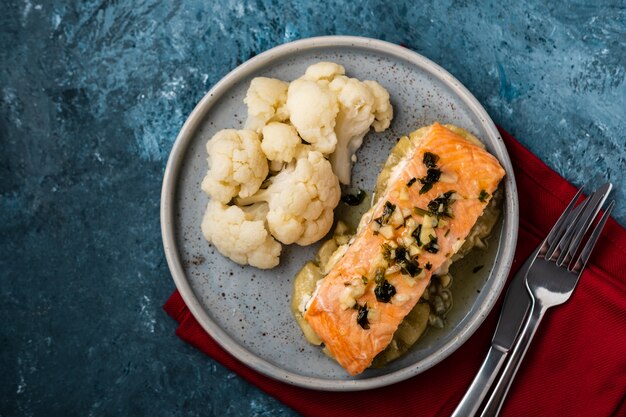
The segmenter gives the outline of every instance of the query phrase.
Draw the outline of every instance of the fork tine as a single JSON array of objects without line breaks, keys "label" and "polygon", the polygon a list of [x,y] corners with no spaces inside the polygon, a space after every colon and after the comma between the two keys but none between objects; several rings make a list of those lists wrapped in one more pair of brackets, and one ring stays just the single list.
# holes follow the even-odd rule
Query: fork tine
[{"label": "fork tine", "polygon": [[616,201],[612,200],[597,224],[573,267],[569,270],[579,274],[580,274],[584,268],[603,229],[607,221]]},{"label": "fork tine", "polygon": [[[576,211],[573,212],[574,206],[582,193],[584,186],[582,186],[576,193],[547,236],[541,249],[540,254],[548,258],[547,254],[551,254],[556,247],[555,244],[559,242],[564,232],[566,231],[567,227],[571,222],[578,214]],[[576,210],[578,210],[577,206]]]},{"label": "fork tine", "polygon": [[602,207],[612,189],[612,184],[609,181],[597,189],[591,197],[585,200],[589,202],[582,213],[573,224],[570,225],[566,234],[568,238],[564,237],[559,245],[561,250],[557,261],[557,265],[569,264],[574,257],[583,238]]},{"label": "fork tine", "polygon": [[546,258],[551,260],[555,262],[563,251],[563,246],[566,242],[570,242],[573,231],[572,227],[577,223],[580,217],[586,209],[590,202],[590,198],[586,198],[572,213],[567,224],[563,226],[565,227],[559,239],[554,242],[551,246],[552,251],[548,251]]},{"label": "fork tine", "polygon": [[569,262],[575,255],[586,233],[602,207],[612,189],[612,184],[609,182],[600,187],[594,194],[590,204],[593,206],[594,201],[597,202],[595,209],[592,214],[591,213],[587,219],[581,219],[582,227],[578,228],[576,234],[570,244],[566,255],[564,258],[564,262]]}]

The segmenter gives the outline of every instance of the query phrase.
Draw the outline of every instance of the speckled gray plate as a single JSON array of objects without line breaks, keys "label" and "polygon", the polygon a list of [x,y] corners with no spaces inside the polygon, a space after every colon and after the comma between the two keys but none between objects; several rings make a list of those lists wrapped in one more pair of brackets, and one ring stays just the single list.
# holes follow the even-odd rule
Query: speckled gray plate
[{"label": "speckled gray plate", "polygon": [[[166,257],[176,285],[195,318],[218,343],[245,364],[266,375],[285,382],[314,389],[343,391],[368,389],[395,383],[420,373],[443,360],[468,339],[488,314],[501,291],[512,262],[518,227],[518,203],[512,167],[504,145],[492,121],[474,97],[451,75],[428,59],[399,46],[372,39],[337,36],[306,39],[280,46],[259,55],[232,71],[211,89],[193,111],[184,125],[171,151],[164,177],[161,202],[161,224]],[[321,60],[335,61],[344,65],[349,76],[377,80],[389,91],[395,113],[391,128],[380,134],[370,133],[358,153],[358,162],[353,171],[355,185],[371,191],[381,166],[398,137],[434,121],[456,124],[469,130],[481,138],[507,171],[503,220],[495,231],[488,250],[479,252],[455,265],[454,304],[445,330],[430,330],[407,355],[381,369],[370,369],[356,377],[350,377],[342,368],[305,340],[291,315],[289,307],[293,276],[305,262],[313,257],[317,247],[285,246],[279,267],[266,271],[240,266],[223,257],[204,240],[199,227],[208,199],[200,190],[200,183],[207,170],[205,143],[219,129],[242,127],[247,112],[243,100],[251,78],[258,76],[267,76],[289,81],[299,77],[309,65]],[[486,266],[476,274],[471,274],[471,268],[479,264]]]}]

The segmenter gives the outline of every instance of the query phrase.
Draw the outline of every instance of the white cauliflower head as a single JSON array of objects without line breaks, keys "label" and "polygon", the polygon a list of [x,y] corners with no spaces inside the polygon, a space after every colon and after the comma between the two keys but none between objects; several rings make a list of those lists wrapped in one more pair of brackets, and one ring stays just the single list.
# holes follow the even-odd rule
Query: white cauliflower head
[{"label": "white cauliflower head", "polygon": [[272,122],[263,127],[261,147],[266,156],[270,161],[285,162],[289,162],[294,159],[301,145],[301,140],[295,128],[289,124],[276,122]]},{"label": "white cauliflower head", "polygon": [[257,192],[268,173],[268,164],[261,148],[261,143],[257,134],[250,130],[244,130],[224,129],[215,134],[207,143],[209,169],[201,185],[202,190],[215,200],[227,204],[234,196],[247,197]]},{"label": "white cauliflower head", "polygon": [[318,82],[304,79],[298,79],[290,83],[287,96],[287,108],[289,112],[291,122],[303,139],[312,145],[314,149],[324,154],[330,154],[335,150],[337,139],[334,131],[336,114],[339,112],[336,96],[328,87],[327,83]]},{"label": "white cauliflower head", "polygon": [[366,80],[364,82],[368,87],[374,96],[375,100],[375,107],[374,111],[375,119],[372,126],[376,132],[381,132],[388,128],[393,118],[393,108],[390,101],[390,97],[388,91],[377,82],[376,81]]},{"label": "white cauliflower head", "polygon": [[332,171],[332,167],[320,152],[303,150],[295,161],[291,163],[273,178],[269,187],[246,199],[238,199],[237,204],[248,204],[266,200],[269,205],[269,211],[267,215],[268,226],[273,236],[284,244],[296,243],[300,245],[308,245],[321,239],[331,228],[333,221],[333,211],[340,199],[340,192],[339,181]]},{"label": "white cauliflower head", "polygon": [[334,153],[330,155],[330,161],[341,183],[350,185],[352,164],[355,153],[361,146],[364,138],[371,126],[377,126],[376,130],[380,131],[385,129],[389,126],[392,115],[392,111],[388,93],[378,83],[370,81],[361,82],[357,79],[344,76],[338,76],[329,84],[329,88],[337,95],[339,110],[336,121],[335,131],[337,138],[337,145]]},{"label": "white cauliflower head", "polygon": [[261,269],[269,269],[278,265],[282,246],[270,235],[265,226],[264,216],[267,211],[267,205],[263,203],[249,208],[241,208],[237,206],[228,206],[212,199],[208,204],[201,226],[203,234],[208,241],[212,243],[221,254],[242,265],[248,264]]},{"label": "white cauliflower head", "polygon": [[[248,264],[260,268],[272,268],[278,264],[282,247],[280,243],[306,245],[316,242],[329,232],[333,222],[333,212],[340,199],[340,181],[349,185],[354,155],[371,127],[380,132],[388,127],[393,116],[393,112],[387,91],[378,83],[345,77],[345,67],[331,62],[320,62],[308,67],[304,75],[289,84],[277,79],[258,77],[253,79],[244,99],[248,112],[245,130],[225,129],[214,135],[207,143],[209,169],[200,187],[211,197],[201,225],[205,237],[219,252],[240,264]],[[268,186],[261,188],[271,169],[272,176],[267,182]]]},{"label": "white cauliflower head", "polygon": [[339,110],[336,121],[335,132],[337,136],[337,146],[334,153],[329,157],[333,168],[341,183],[349,184],[351,180],[352,157],[362,144],[364,136],[369,130],[371,125],[375,118],[374,114],[375,98],[367,85],[357,79],[340,76],[332,81],[329,86],[337,95],[339,104]]},{"label": "white cauliflower head", "polygon": [[345,68],[341,65],[331,62],[320,62],[310,66],[306,69],[305,73],[301,78],[306,80],[315,81],[325,80],[331,82],[336,76],[345,75]]},{"label": "white cauliflower head", "polygon": [[246,129],[250,129],[259,132],[267,122],[274,121],[283,121],[288,119],[289,115],[286,106],[288,83],[282,81],[277,79],[262,77],[256,77],[251,82],[244,101],[248,108],[248,117],[245,125]]},{"label": "white cauliflower head", "polygon": [[[357,79],[345,77],[345,67],[332,62],[320,62],[308,67],[304,75],[289,85],[287,104],[292,122],[304,140],[312,144],[314,148],[329,156],[334,170],[341,183],[350,184],[352,164],[355,159],[355,152],[362,146],[363,138],[372,126],[377,132],[385,130],[389,125],[393,116],[393,112],[388,93],[381,85],[374,81],[366,81],[362,82]],[[332,102],[331,95],[326,92],[326,87],[335,97],[337,107],[324,108],[324,103]],[[334,135],[329,132],[332,125]]]}]

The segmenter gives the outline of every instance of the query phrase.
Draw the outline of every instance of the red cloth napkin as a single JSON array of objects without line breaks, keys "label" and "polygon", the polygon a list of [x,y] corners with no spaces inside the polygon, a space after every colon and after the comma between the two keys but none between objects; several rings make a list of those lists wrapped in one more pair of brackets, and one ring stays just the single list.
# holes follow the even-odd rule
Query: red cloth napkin
[{"label": "red cloth napkin", "polygon": [[[566,304],[550,310],[544,319],[526,356],[502,411],[503,416],[626,416],[626,231],[610,218],[573,296]],[[176,332],[179,337],[204,352],[258,387],[304,415],[315,416],[449,416],[457,405],[476,373],[488,349],[501,307],[502,297],[485,322],[468,341],[449,357],[431,369],[410,379],[387,387],[366,391],[341,393],[309,390],[279,382],[255,372],[223,350],[201,327],[190,313],[178,292],[174,292],[163,308],[180,324]],[[506,132],[500,130],[512,160],[519,193],[520,211],[520,224],[517,248],[510,279],[548,232],[575,192],[575,188],[539,160]]]}]

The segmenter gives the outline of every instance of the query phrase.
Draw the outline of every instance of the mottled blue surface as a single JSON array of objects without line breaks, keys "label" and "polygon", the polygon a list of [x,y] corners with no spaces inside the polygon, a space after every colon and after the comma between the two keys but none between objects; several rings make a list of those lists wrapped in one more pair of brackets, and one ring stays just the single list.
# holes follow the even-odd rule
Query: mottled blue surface
[{"label": "mottled blue surface", "polygon": [[162,2],[158,0],[47,2],[3,0],[0,20],[0,342],[0,415],[176,415],[287,416],[295,413],[174,337],[175,324],[160,308],[174,288],[162,252],[159,222],[160,183],[170,148],[182,123],[204,93],[227,72],[257,53],[287,41],[316,35],[343,34],[369,36],[407,45],[448,69],[475,94],[493,118],[559,173],[576,184],[611,179],[616,185],[616,220],[626,225],[626,135],[626,4],[622,1],[599,1],[546,5],[541,2],[497,1],[369,2],[333,1],[321,9],[315,3],[301,0],[286,5],[276,0]]}]

